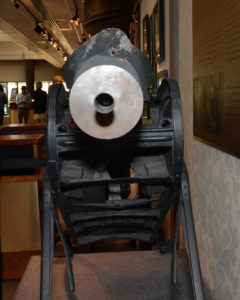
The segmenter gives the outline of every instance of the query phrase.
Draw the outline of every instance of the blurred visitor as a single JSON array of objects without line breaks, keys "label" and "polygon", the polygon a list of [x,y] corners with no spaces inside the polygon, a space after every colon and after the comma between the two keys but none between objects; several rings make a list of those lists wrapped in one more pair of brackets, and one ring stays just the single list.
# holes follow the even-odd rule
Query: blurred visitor
[{"label": "blurred visitor", "polygon": [[4,111],[4,105],[8,103],[6,93],[5,95],[3,87],[0,83],[0,125],[4,124],[3,123]]},{"label": "blurred visitor", "polygon": [[55,75],[53,78],[53,84],[49,87],[49,91],[48,98],[51,102],[51,97],[55,97],[53,95],[57,90],[57,94],[56,113],[56,123],[65,123],[69,125],[72,121],[72,118],[69,109],[69,94],[65,89],[64,85],[63,84],[64,81],[61,75]]},{"label": "blurred visitor", "polygon": [[24,118],[24,123],[27,124],[28,122],[29,111],[29,107],[31,102],[31,98],[27,93],[27,87],[25,86],[23,86],[21,87],[22,93],[18,94],[16,99],[16,103],[18,107],[18,115],[19,123],[21,124]]},{"label": "blurred visitor", "polygon": [[32,97],[34,100],[34,121],[36,121],[38,123],[42,122],[46,122],[46,118],[47,100],[47,94],[46,92],[42,90],[42,81],[41,83],[40,81],[36,83],[36,91],[34,91]]}]

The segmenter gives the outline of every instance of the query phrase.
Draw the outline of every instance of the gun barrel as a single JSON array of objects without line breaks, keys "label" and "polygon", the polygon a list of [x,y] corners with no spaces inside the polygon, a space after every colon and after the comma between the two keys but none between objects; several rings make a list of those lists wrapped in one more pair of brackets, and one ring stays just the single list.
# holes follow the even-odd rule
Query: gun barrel
[{"label": "gun barrel", "polygon": [[70,110],[74,120],[82,130],[91,136],[101,139],[112,139],[120,137],[129,132],[137,123],[141,116],[143,108],[143,97],[141,88],[136,79],[127,71],[119,67],[112,65],[101,65],[90,68],[79,76],[73,85],[70,95]]},{"label": "gun barrel", "polygon": [[148,97],[148,87],[151,81],[152,71],[151,64],[142,52],[133,46],[125,34],[121,31],[117,29],[106,29],[97,34],[77,49],[69,59],[65,66],[65,76],[67,84],[71,90],[69,100],[69,105],[72,117],[79,128],[92,137],[106,140],[111,139],[118,138],[128,133],[138,122],[141,117],[145,98]]}]

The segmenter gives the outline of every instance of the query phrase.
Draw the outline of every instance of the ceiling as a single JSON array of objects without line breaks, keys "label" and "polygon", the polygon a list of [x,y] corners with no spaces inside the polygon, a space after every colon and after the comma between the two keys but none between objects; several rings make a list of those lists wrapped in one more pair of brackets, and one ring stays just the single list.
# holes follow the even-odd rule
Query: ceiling
[{"label": "ceiling", "polygon": [[[26,0],[16,1],[20,8],[14,8],[15,1],[9,0],[0,0],[0,60],[23,59],[44,59],[56,67],[60,67],[64,64],[63,55],[70,55],[82,42],[82,36],[89,38],[88,34],[84,30],[82,25],[77,25],[72,24],[68,21],[75,15],[77,5],[79,16],[83,18],[83,7],[84,1],[80,0],[32,0]],[[42,23],[39,25],[46,29],[58,46],[55,48],[40,34],[35,32],[36,20]],[[59,51],[56,50],[59,45]]]},{"label": "ceiling", "polygon": [[[63,57],[68,56],[85,40],[89,38],[90,34],[84,29],[84,22],[90,20],[84,20],[84,8],[90,9],[96,25],[102,20],[99,17],[99,6],[102,5],[108,9],[110,1],[114,3],[114,12],[115,16],[118,8],[124,2],[135,2],[132,0],[117,1],[109,0],[0,0],[0,60],[25,59],[43,59],[55,66],[59,68],[63,66],[64,62]],[[42,28],[49,34],[45,38],[34,30],[37,20],[41,29]],[[80,20],[78,25],[68,22],[77,12]],[[55,48],[50,42],[50,37],[55,44]],[[95,14],[94,10],[96,7],[98,10]],[[108,18],[112,11],[108,12]]]}]

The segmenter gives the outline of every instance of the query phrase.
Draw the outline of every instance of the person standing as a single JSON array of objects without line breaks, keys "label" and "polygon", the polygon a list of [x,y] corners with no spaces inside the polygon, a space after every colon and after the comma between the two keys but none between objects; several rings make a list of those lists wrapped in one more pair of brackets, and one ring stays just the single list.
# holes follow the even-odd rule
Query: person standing
[{"label": "person standing", "polygon": [[3,123],[4,111],[4,105],[7,104],[8,100],[7,102],[7,97],[5,93],[4,92],[3,86],[0,83],[0,125],[4,124]]},{"label": "person standing", "polygon": [[16,99],[16,103],[18,107],[18,115],[19,123],[21,124],[24,118],[24,123],[26,124],[28,123],[29,109],[30,104],[31,100],[30,96],[27,93],[27,87],[25,86],[23,86],[21,87],[22,93],[18,94]]},{"label": "person standing", "polygon": [[39,123],[42,122],[46,122],[46,117],[47,99],[47,94],[46,92],[42,90],[42,81],[41,83],[40,81],[36,83],[36,90],[33,94],[32,97],[34,100],[34,120]]},{"label": "person standing", "polygon": [[48,98],[49,99],[51,99],[52,95],[52,90],[57,87],[58,89],[58,93],[56,107],[56,123],[65,123],[70,125],[72,121],[72,119],[69,108],[69,94],[65,89],[64,85],[63,84],[64,81],[61,75],[55,75],[53,78],[53,84],[49,87]]}]

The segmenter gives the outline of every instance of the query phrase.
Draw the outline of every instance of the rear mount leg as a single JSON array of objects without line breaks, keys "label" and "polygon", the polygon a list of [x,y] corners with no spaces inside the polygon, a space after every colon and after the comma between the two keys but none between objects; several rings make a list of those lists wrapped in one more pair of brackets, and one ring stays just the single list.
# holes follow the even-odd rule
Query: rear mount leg
[{"label": "rear mount leg", "polygon": [[177,206],[175,219],[174,230],[174,235],[172,251],[171,271],[171,275],[172,283],[175,284],[176,284],[176,265],[177,247],[178,239],[180,220],[181,208],[182,204],[181,199],[180,200],[181,195],[179,195],[177,201]]},{"label": "rear mount leg", "polygon": [[70,292],[74,292],[75,288],[75,284],[74,279],[72,267],[72,253],[71,248],[66,239],[62,230],[57,212],[55,204],[53,199],[51,199],[52,208],[52,212],[55,224],[59,234],[60,238],[62,242],[63,247],[66,259],[67,272],[69,281]]},{"label": "rear mount leg", "polygon": [[44,189],[43,196],[43,214],[42,221],[43,219],[42,226],[42,244],[41,267],[41,275],[40,298],[42,300],[51,300],[51,287],[52,279],[51,281],[52,273],[52,268],[54,253],[54,223],[52,214],[51,199],[51,190],[49,180],[45,175],[43,185]]},{"label": "rear mount leg", "polygon": [[194,297],[195,300],[204,300],[203,286],[199,258],[195,231],[192,210],[189,187],[189,183],[187,171],[185,164],[183,166],[181,180],[180,196],[179,201],[182,208],[182,215],[184,234],[184,238],[189,259],[192,281]]}]

